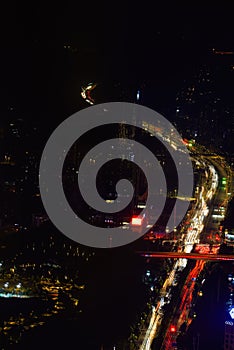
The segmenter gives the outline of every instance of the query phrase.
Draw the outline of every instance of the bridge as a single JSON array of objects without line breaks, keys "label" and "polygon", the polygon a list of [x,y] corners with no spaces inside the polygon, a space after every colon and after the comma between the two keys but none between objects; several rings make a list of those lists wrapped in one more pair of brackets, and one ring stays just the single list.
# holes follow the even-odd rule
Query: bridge
[{"label": "bridge", "polygon": [[190,259],[216,261],[234,261],[234,255],[216,254],[204,254],[194,253],[174,252],[162,252],[142,251],[138,251],[137,253],[141,256],[148,258],[181,258]]}]

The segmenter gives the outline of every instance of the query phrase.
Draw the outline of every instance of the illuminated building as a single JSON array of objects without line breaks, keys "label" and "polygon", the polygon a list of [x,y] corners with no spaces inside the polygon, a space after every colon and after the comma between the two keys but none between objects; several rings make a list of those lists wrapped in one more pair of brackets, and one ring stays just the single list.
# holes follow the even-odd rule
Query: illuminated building
[{"label": "illuminated building", "polygon": [[[224,238],[224,242],[227,246],[234,247],[234,227],[233,223],[234,205],[234,200],[232,199],[229,203],[228,207],[227,214],[223,223],[223,229],[222,227]],[[226,182],[226,179],[224,178],[223,177],[222,181]]]},{"label": "illuminated building", "polygon": [[224,350],[233,350],[234,348],[234,322],[232,321],[226,320],[225,323],[225,327],[224,344]]},{"label": "illuminated building", "polygon": [[225,243],[228,245],[234,246],[234,229],[225,229],[225,233],[224,231],[225,237]]},{"label": "illuminated building", "polygon": [[229,138],[233,131],[233,122],[231,116],[234,110],[225,102],[229,93],[224,94],[224,90],[219,87],[225,85],[225,79],[232,83],[233,75],[233,52],[225,52],[221,54],[212,55],[209,65],[203,65],[190,81],[184,81],[183,87],[178,91],[176,99],[175,120],[178,129],[184,137],[194,139],[198,142],[208,146],[211,144],[215,145],[222,150],[231,148]]},{"label": "illuminated building", "polygon": [[233,296],[234,288],[234,274],[229,274],[228,276],[229,290],[229,298],[226,304],[227,306],[226,318],[225,323],[224,342],[224,350],[233,350],[234,348],[234,300]]}]

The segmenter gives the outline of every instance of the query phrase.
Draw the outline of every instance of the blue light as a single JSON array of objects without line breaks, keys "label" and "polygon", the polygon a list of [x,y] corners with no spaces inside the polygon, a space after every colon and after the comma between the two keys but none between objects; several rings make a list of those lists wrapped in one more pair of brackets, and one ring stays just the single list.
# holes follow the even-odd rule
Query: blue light
[{"label": "blue light", "polygon": [[233,320],[234,318],[234,308],[233,306],[229,312],[230,315]]}]

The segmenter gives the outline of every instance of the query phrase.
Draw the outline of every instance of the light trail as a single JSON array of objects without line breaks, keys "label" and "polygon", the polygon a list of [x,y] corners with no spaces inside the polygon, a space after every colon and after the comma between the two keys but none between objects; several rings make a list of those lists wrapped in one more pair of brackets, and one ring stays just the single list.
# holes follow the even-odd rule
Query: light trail
[{"label": "light trail", "polygon": [[[205,261],[198,260],[197,262],[196,260],[196,264],[194,267],[189,273],[187,277],[181,293],[181,300],[179,308],[179,315],[174,318],[173,323],[174,324],[177,331],[179,330],[181,325],[185,322],[187,321],[192,302],[193,295],[193,291],[195,286],[195,281],[203,269],[205,265]],[[172,336],[170,328],[168,326],[166,333],[163,344],[164,346],[164,350],[170,350],[171,348],[172,342],[176,340],[176,336],[177,332],[175,332]]]},{"label": "light trail", "polygon": [[82,90],[81,93],[82,98],[91,105],[93,105],[95,102],[93,98],[91,96],[91,91],[96,88],[97,84],[91,83],[86,86],[87,87],[82,87],[81,90]]},{"label": "light trail", "polygon": [[[205,218],[210,222],[210,217],[213,210],[206,205],[218,196],[220,196],[219,181],[219,177],[215,167],[208,162],[210,161],[203,161],[204,166],[208,166],[210,171],[210,184],[209,188],[205,190],[204,186],[201,186],[201,190],[191,217],[190,220],[190,224],[185,233],[183,233],[181,237],[184,243],[181,246],[182,251],[174,252],[164,252],[142,251],[137,253],[146,258],[175,258],[176,260],[170,274],[171,278],[167,277],[159,294],[165,296],[166,289],[173,281],[173,273],[174,267],[178,270],[185,267],[187,263],[187,259],[197,259],[195,268],[189,273],[188,278],[190,281],[189,285],[184,285],[183,294],[181,294],[180,314],[177,318],[177,326],[180,326],[187,318],[187,326],[192,319],[188,319],[188,305],[191,305],[192,301],[192,294],[196,280],[190,280],[193,278],[195,279],[200,273],[205,265],[206,261],[234,261],[234,255],[218,254],[218,250],[212,251],[213,249],[208,252],[201,253],[192,252],[195,243],[200,243],[200,235],[204,230]],[[156,333],[159,323],[158,321],[154,323],[150,322],[150,325],[147,330],[140,350],[149,350]],[[173,339],[173,334],[169,334],[166,344],[166,346],[170,346]],[[158,314],[161,320],[163,316],[163,313],[159,313],[161,309],[162,304],[158,310]],[[152,316],[156,321],[156,315],[152,315]]]},{"label": "light trail", "polygon": [[139,251],[141,252],[136,252],[140,255],[147,258],[180,258],[191,259],[212,261],[215,260],[222,260],[233,261],[234,259],[234,255],[230,255],[218,254],[220,255],[212,254],[204,254],[194,253],[174,252],[149,252]]}]

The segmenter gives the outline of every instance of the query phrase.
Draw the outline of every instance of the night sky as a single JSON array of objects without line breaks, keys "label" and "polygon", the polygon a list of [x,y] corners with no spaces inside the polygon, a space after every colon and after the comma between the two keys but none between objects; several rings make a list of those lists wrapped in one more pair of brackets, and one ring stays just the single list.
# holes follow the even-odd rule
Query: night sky
[{"label": "night sky", "polygon": [[[209,60],[212,47],[220,49],[233,49],[233,22],[231,9],[226,5],[187,6],[166,4],[162,7],[160,2],[149,3],[145,2],[121,4],[121,3],[86,2],[82,5],[78,2],[58,4],[59,2],[47,4],[31,2],[27,4],[18,1],[18,4],[10,3],[2,10],[1,51],[1,109],[5,110],[6,106],[12,104],[24,112],[34,109],[48,112],[54,109],[55,104],[62,113],[67,113],[79,108],[80,85],[93,80],[111,83],[116,80],[127,84],[136,84],[148,83],[154,85],[157,90],[162,90],[162,96],[168,95],[170,100],[170,93],[174,93],[185,77],[192,75],[199,65]],[[64,51],[63,45],[70,45],[78,51],[69,57]]]}]

